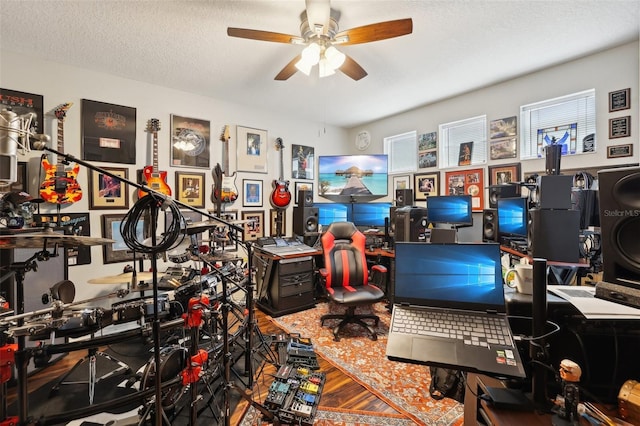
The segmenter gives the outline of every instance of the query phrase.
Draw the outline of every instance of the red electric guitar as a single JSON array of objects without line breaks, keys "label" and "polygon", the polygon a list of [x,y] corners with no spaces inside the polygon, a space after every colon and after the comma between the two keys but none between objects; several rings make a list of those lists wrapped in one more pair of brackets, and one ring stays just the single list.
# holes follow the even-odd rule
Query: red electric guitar
[{"label": "red electric guitar", "polygon": [[[167,171],[159,171],[158,162],[158,139],[157,134],[160,129],[160,120],[153,118],[147,121],[146,131],[152,133],[153,139],[153,166],[146,166],[143,170],[143,178],[147,187],[168,196],[171,196],[172,192],[167,183]],[[140,189],[139,189],[137,193],[139,199],[147,195],[149,193]]]},{"label": "red electric guitar", "polygon": [[220,139],[223,143],[224,154],[223,157],[223,170],[217,163],[212,172],[214,178],[214,182],[212,194],[212,200],[214,203],[221,202],[232,203],[238,198],[238,190],[235,183],[236,172],[229,175],[229,142],[230,138],[229,131],[229,126],[225,125],[222,132],[221,131]]},{"label": "red electric guitar", "polygon": [[283,174],[284,174],[283,169],[284,169],[283,162],[283,150],[284,146],[281,138],[276,138],[276,147],[280,152],[280,178],[273,181],[273,190],[270,197],[271,204],[277,209],[284,209],[291,203],[291,194],[288,187],[289,185],[289,181],[284,179]]},{"label": "red electric guitar", "polygon": [[[68,162],[65,163],[62,156],[58,155],[56,165],[50,163],[46,157],[42,159],[42,166],[45,171],[45,179],[40,186],[39,194],[42,199],[47,202],[57,204],[68,204],[77,202],[81,199],[83,194],[77,179],[80,167],[77,163],[68,169]],[[58,139],[57,146],[57,150],[62,153],[64,152],[64,121],[67,111],[72,105],[72,103],[65,103],[56,108],[54,113],[58,121],[57,132]]]}]

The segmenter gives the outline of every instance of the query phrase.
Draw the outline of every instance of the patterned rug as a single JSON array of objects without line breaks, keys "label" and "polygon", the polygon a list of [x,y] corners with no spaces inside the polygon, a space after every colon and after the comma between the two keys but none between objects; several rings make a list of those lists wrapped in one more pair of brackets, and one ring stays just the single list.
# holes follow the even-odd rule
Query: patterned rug
[{"label": "patterned rug", "polygon": [[[394,415],[373,413],[358,411],[349,411],[334,409],[327,407],[320,407],[317,411],[314,420],[314,426],[413,426],[414,422],[401,415]],[[257,410],[249,408],[244,416],[242,421],[239,426],[251,426],[259,424],[259,414]]]},{"label": "patterned rug", "polygon": [[390,317],[384,303],[378,303],[371,307],[362,308],[362,313],[372,311],[381,318],[377,329],[378,341],[371,341],[358,326],[350,324],[342,331],[340,343],[333,340],[332,326],[336,325],[337,321],[327,321],[324,327],[320,327],[320,316],[330,312],[342,312],[344,309],[329,303],[319,303],[315,308],[271,319],[276,324],[289,333],[298,333],[302,336],[311,338],[317,353],[367,388],[373,393],[418,424],[445,426],[463,424],[463,405],[451,399],[437,400],[431,398],[429,393],[430,377],[428,367],[413,364],[389,361],[385,354]]}]

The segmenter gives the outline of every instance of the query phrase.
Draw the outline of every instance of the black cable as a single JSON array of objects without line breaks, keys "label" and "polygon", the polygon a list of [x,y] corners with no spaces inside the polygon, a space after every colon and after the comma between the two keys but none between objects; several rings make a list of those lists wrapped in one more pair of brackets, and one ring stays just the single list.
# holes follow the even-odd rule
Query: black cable
[{"label": "black cable", "polygon": [[[165,252],[170,250],[183,241],[181,239],[176,245],[176,242],[181,235],[181,229],[185,223],[185,219],[178,208],[176,204],[167,199],[153,193],[149,194],[138,200],[134,205],[125,215],[120,226],[120,230],[123,240],[128,247],[135,252],[147,254]],[[171,222],[167,224],[165,233],[162,234],[162,239],[153,246],[145,244],[145,241],[139,241],[137,231],[138,222],[145,219],[150,210],[159,208],[168,208],[171,212]],[[158,229],[156,224],[150,228],[154,229]]]}]

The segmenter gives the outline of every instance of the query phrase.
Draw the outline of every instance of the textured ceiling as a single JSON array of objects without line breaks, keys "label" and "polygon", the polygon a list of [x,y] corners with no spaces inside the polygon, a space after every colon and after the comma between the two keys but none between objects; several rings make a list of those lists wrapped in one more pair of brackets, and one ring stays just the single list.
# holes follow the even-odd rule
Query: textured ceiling
[{"label": "textured ceiling", "polygon": [[409,17],[413,19],[413,34],[402,37],[340,48],[368,71],[368,76],[356,82],[341,73],[323,79],[298,73],[286,81],[275,81],[274,76],[303,48],[299,46],[227,37],[226,29],[230,26],[299,35],[300,15],[305,7],[305,1],[250,1],[70,0],[60,1],[0,0],[0,47],[41,58],[220,99],[237,102],[348,128],[521,75],[555,64],[638,39],[640,26],[640,0],[467,1],[333,0],[330,6],[340,12],[339,29],[343,30],[377,22]]}]

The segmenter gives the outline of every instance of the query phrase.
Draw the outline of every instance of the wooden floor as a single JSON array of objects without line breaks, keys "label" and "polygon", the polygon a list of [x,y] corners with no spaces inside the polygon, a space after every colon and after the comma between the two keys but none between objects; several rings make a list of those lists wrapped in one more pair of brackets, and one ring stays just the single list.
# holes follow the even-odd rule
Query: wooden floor
[{"label": "wooden floor", "polygon": [[[397,411],[378,398],[362,386],[323,359],[319,357],[320,371],[326,374],[326,381],[320,405],[340,409],[366,411],[393,414],[398,414]],[[28,390],[32,392],[53,379],[60,376],[70,369],[86,352],[81,350],[68,355],[42,371],[34,374],[28,379]],[[260,376],[255,381],[252,397],[254,401],[261,402],[265,399],[271,380],[271,375],[275,373],[275,366],[265,365]],[[277,334],[282,331],[258,309],[256,309],[256,320],[261,332],[265,335]],[[230,415],[230,425],[237,425],[246,407],[246,403],[240,402]],[[16,387],[10,387],[7,393],[7,404],[11,404],[16,398]]]}]

